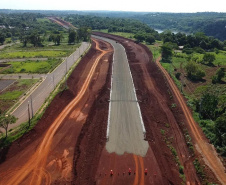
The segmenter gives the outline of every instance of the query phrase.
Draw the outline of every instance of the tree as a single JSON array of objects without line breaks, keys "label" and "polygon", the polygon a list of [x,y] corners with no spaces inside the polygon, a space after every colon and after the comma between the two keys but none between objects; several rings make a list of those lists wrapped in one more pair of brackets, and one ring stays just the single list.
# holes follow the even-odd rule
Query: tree
[{"label": "tree", "polygon": [[91,40],[90,39],[91,33],[91,29],[87,27],[82,27],[80,28],[79,28],[77,32],[78,38],[78,40],[87,41]]},{"label": "tree", "polygon": [[180,32],[175,35],[176,37],[176,41],[179,46],[184,46],[187,42],[186,38],[186,34]]},{"label": "tree", "polygon": [[217,144],[222,147],[226,147],[226,113],[224,113],[224,114],[217,118],[215,128],[216,137],[217,141]]},{"label": "tree", "polygon": [[150,44],[153,44],[155,41],[155,39],[153,35],[151,34],[147,34],[149,35],[146,35],[145,41]]},{"label": "tree", "polygon": [[5,34],[4,34],[0,32],[0,43],[3,44],[4,44],[5,38]]},{"label": "tree", "polygon": [[200,69],[199,65],[194,62],[190,61],[190,63],[189,61],[185,67],[185,71],[186,70],[188,78],[190,78],[192,80],[200,80],[205,76],[205,72],[201,69]]},{"label": "tree", "polygon": [[33,47],[40,46],[42,42],[42,40],[40,36],[37,32],[33,32],[30,36],[29,38],[30,42],[35,46]]},{"label": "tree", "polygon": [[218,99],[214,94],[207,93],[203,94],[203,95],[201,99],[200,106],[200,112],[199,110],[200,116],[204,119],[215,119],[216,108],[217,108],[218,103]]},{"label": "tree", "polygon": [[212,48],[222,49],[222,46],[219,40],[217,39],[213,39],[211,42],[210,47],[211,45],[211,49]]},{"label": "tree", "polygon": [[29,40],[29,36],[23,33],[24,34],[21,34],[19,38],[22,43],[23,43],[23,47],[26,47]]},{"label": "tree", "polygon": [[162,35],[163,43],[170,42],[174,42],[175,41],[174,34],[175,33],[170,32],[172,31],[167,30],[165,31],[160,35]]},{"label": "tree", "polygon": [[216,58],[214,54],[210,53],[205,53],[203,57],[203,63],[208,65],[212,65],[214,61]]},{"label": "tree", "polygon": [[219,68],[216,73],[217,79],[219,83],[223,77],[224,79],[225,73],[224,68]]},{"label": "tree", "polygon": [[171,62],[171,60],[173,53],[172,47],[167,43],[163,44],[161,48],[162,60],[164,62]]},{"label": "tree", "polygon": [[136,34],[135,33],[134,38],[139,42],[143,42],[145,39],[145,34],[142,32],[140,32]]},{"label": "tree", "polygon": [[75,31],[71,29],[69,31],[68,40],[68,44],[70,44],[75,43],[76,37],[77,35]]},{"label": "tree", "polygon": [[16,118],[14,116],[10,115],[1,114],[0,117],[0,127],[4,129],[5,129],[5,134],[6,134],[5,138],[7,138],[8,134],[8,125],[16,122]]},{"label": "tree", "polygon": [[224,68],[219,68],[216,73],[212,78],[212,83],[214,84],[220,82],[225,75],[225,73]]},{"label": "tree", "polygon": [[61,40],[63,39],[63,35],[61,34],[51,34],[49,37],[49,41],[53,41],[55,44],[56,45],[60,45]]}]

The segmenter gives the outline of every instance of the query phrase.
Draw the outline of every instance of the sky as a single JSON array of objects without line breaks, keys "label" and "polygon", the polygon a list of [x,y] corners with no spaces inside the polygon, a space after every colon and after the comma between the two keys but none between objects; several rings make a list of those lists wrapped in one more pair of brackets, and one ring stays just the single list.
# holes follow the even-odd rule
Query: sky
[{"label": "sky", "polygon": [[150,0],[65,0],[61,1],[57,0],[0,0],[0,9],[7,9],[40,10],[102,10],[125,11],[150,12],[226,12],[225,0],[213,0],[215,1],[207,0],[185,0],[187,1],[179,0],[154,0],[156,1]]}]

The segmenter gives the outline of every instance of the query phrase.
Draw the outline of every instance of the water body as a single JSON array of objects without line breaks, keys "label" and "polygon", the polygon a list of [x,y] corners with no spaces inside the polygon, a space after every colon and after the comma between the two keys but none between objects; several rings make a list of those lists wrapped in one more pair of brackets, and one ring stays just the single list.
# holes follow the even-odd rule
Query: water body
[{"label": "water body", "polygon": [[[165,30],[155,29],[155,31],[159,32],[157,33],[162,33],[163,32],[167,30]],[[168,30],[175,34],[176,34],[180,31],[176,31]]]}]

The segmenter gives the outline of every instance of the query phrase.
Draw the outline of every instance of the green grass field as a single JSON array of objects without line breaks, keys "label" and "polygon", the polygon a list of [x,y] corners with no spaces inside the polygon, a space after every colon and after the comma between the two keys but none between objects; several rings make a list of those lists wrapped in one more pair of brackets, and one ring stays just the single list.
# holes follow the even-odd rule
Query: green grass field
[{"label": "green grass field", "polygon": [[147,45],[146,43],[146,45],[151,51],[153,55],[154,60],[155,60],[160,57],[161,53],[159,45],[154,45],[156,44],[152,45]]},{"label": "green grass field", "polygon": [[126,38],[133,39],[134,39],[134,34],[132,33],[118,32],[110,32],[110,34],[121,36]]},{"label": "green grass field", "polygon": [[62,57],[66,56],[67,52],[65,51],[60,50],[58,51],[53,50],[49,50],[47,51],[23,51],[9,52],[5,53],[7,52],[2,52],[0,56],[0,59],[4,59],[19,58],[34,58],[51,57]]},{"label": "green grass field", "polygon": [[51,22],[49,19],[45,18],[37,18],[37,22],[43,23],[44,22]]},{"label": "green grass field", "polygon": [[1,73],[5,74],[18,73],[38,73],[42,74],[50,72],[56,68],[61,62],[63,60],[59,59],[50,59],[46,61],[31,61],[17,62],[10,62],[7,64],[11,64],[11,67],[1,72]]},{"label": "green grass field", "polygon": [[0,95],[0,100],[15,100],[23,94],[23,91],[14,91],[10,92],[7,92],[3,94]]},{"label": "green grass field", "polygon": [[14,83],[11,85],[6,89],[0,93],[0,110],[2,111],[6,111],[17,102],[22,95],[33,85],[38,82],[38,79],[22,79],[18,80]]},{"label": "green grass field", "polygon": [[[120,36],[131,39],[134,39],[134,35],[136,35],[132,33],[120,32],[110,32],[109,34],[117,35]],[[93,30],[96,31],[106,33],[108,33],[108,30],[107,29],[103,29],[101,30]]]}]

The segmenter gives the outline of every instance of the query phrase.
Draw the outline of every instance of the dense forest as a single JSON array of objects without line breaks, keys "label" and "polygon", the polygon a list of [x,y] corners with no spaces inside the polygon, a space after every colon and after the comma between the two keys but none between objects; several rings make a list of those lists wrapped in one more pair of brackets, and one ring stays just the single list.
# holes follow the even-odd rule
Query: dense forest
[{"label": "dense forest", "polygon": [[19,41],[23,44],[23,47],[26,47],[28,43],[32,43],[34,47],[38,47],[43,46],[43,42],[47,41],[49,42],[53,42],[57,45],[60,45],[61,40],[67,35],[68,39],[68,43],[70,44],[84,40],[84,41],[88,41],[91,33],[91,30],[87,27],[79,26],[77,31],[69,29],[69,30],[64,29],[63,27],[50,21],[47,17],[49,17],[45,14],[37,13],[0,13],[0,44],[5,44],[14,42]]},{"label": "dense forest", "polygon": [[78,27],[90,27],[94,30],[108,29],[110,33],[111,32],[115,32],[117,31],[119,32],[136,33],[140,31],[150,33],[155,33],[156,31],[145,24],[139,21],[131,19],[121,18],[117,18],[101,17],[90,15],[70,15],[66,16],[65,20],[70,22],[74,25]]},{"label": "dense forest", "polygon": [[33,35],[34,33],[40,35],[44,35],[47,31],[50,32],[56,32],[63,31],[63,28],[49,21],[44,19],[45,16],[43,14],[29,13],[21,13],[5,14],[1,13],[0,16],[0,27],[1,25],[0,32],[0,42],[2,45],[5,41],[9,43],[11,42],[15,42],[17,40],[21,40],[23,43],[23,40],[29,36]]},{"label": "dense forest", "polygon": [[189,34],[199,32],[204,32],[206,35],[215,37],[221,40],[226,40],[226,13],[211,13],[205,12],[207,13],[151,13],[143,15],[137,15],[132,18],[137,19],[143,22],[156,29],[165,30],[177,31],[184,32]]},{"label": "dense forest", "polygon": [[[73,21],[76,25],[80,24],[95,25],[88,20],[88,18],[92,18],[93,21],[97,17],[101,18],[93,28],[94,29],[98,29],[102,26],[99,25],[109,18],[114,18],[114,21],[119,21],[121,20],[116,18],[130,19],[130,23],[133,23],[131,19],[140,21],[146,24],[150,27],[155,29],[176,31],[177,32],[183,32],[187,34],[192,34],[198,32],[202,32],[209,36],[212,36],[221,40],[222,41],[226,40],[226,13],[205,12],[195,13],[166,13],[134,12],[112,11],[74,11],[76,10],[68,11],[46,10],[8,10],[0,9],[0,14],[15,14],[32,13],[49,16],[55,15],[54,16],[68,17],[66,19],[74,18],[78,19]],[[134,21],[136,26],[143,27],[140,23]],[[79,19],[84,15],[85,21]],[[90,23],[83,23],[87,21]]]}]

